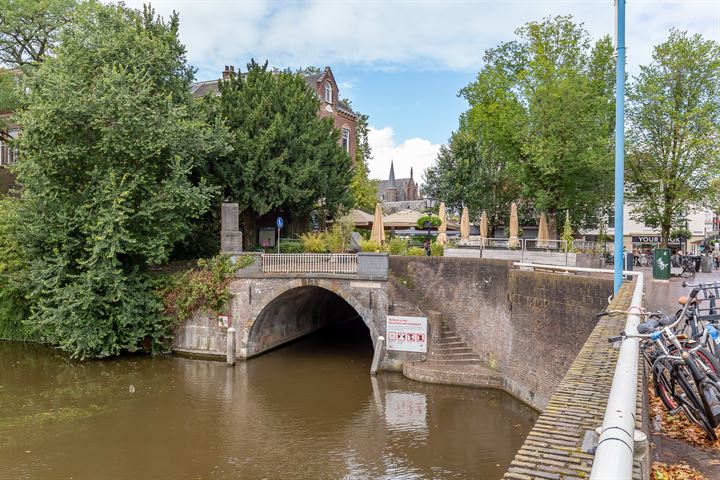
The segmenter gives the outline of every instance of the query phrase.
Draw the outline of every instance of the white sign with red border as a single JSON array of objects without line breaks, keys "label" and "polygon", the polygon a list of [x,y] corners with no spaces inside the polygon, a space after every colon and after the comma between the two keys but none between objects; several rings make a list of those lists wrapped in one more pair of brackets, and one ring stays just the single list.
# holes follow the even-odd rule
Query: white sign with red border
[{"label": "white sign with red border", "polygon": [[387,350],[396,351],[416,352],[423,353],[427,352],[427,317],[393,316],[388,314],[387,319]]}]

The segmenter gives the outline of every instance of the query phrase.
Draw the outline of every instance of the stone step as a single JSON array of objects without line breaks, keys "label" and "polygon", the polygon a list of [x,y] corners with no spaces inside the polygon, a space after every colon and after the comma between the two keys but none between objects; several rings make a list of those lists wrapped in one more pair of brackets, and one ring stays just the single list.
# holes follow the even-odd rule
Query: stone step
[{"label": "stone step", "polygon": [[434,361],[428,361],[426,362],[417,362],[405,363],[403,370],[404,375],[409,378],[425,382],[482,387],[489,387],[502,388],[504,384],[502,378],[498,372],[479,365],[469,364],[454,365],[450,364],[441,364]]},{"label": "stone step", "polygon": [[464,342],[438,342],[433,344],[433,350],[438,349],[461,348],[466,348],[468,347],[466,343]]},{"label": "stone step", "polygon": [[476,359],[480,360],[480,357],[476,354],[472,352],[435,353],[431,352],[432,359]]},{"label": "stone step", "polygon": [[456,335],[448,336],[443,335],[441,338],[442,341],[446,341],[455,342],[460,341],[464,343],[463,339],[460,337]]},{"label": "stone step", "polygon": [[475,353],[472,349],[466,346],[451,346],[453,347],[441,348],[433,348],[432,351],[433,354],[439,354],[462,353]]},{"label": "stone step", "polygon": [[433,358],[428,361],[437,364],[451,365],[455,364],[460,365],[483,365],[483,362],[478,358],[462,358],[458,359],[454,358],[450,359],[441,358],[437,358],[431,357]]}]

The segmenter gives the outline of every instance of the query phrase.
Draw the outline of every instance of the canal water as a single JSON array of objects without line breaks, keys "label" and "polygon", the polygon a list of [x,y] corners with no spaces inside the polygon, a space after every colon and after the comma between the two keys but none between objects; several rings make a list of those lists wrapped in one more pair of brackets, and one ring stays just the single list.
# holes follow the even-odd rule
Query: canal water
[{"label": "canal water", "polygon": [[180,358],[135,356],[110,361],[74,362],[56,350],[34,345],[0,342],[0,479],[499,479],[538,416],[535,412],[508,395],[497,391],[422,384],[395,374],[368,375],[373,350],[365,326],[358,320],[323,331],[229,369],[224,363]]}]

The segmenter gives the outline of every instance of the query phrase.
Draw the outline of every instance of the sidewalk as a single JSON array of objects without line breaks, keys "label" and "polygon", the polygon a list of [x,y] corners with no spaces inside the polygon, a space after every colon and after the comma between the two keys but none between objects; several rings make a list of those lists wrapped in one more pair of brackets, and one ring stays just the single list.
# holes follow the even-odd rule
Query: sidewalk
[{"label": "sidewalk", "polygon": [[674,315],[677,310],[681,308],[678,302],[678,298],[689,293],[690,289],[681,287],[684,281],[691,283],[720,281],[720,272],[704,273],[697,273],[695,278],[690,278],[672,277],[670,281],[656,281],[652,280],[652,270],[649,268],[636,268],[636,270],[644,272],[645,278],[645,303],[647,308],[651,310],[660,310],[670,315]]},{"label": "sidewalk", "polygon": [[[720,479],[720,452],[691,445],[684,441],[671,438],[657,431],[657,427],[652,426],[658,422],[651,419],[651,429],[656,430],[651,433],[652,447],[651,460],[671,464],[683,461],[702,473],[706,479]],[[697,273],[695,278],[687,279],[673,276],[670,281],[653,281],[651,268],[637,268],[645,274],[645,305],[650,310],[660,310],[670,315],[674,315],[677,310],[682,307],[678,304],[678,297],[689,294],[690,288],[682,287],[683,280],[691,283],[720,281],[720,272],[704,273]]]}]

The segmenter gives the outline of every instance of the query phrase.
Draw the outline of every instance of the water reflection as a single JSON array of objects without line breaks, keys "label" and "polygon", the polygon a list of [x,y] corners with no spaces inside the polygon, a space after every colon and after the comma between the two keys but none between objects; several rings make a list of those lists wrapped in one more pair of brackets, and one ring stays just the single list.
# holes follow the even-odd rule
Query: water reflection
[{"label": "water reflection", "polygon": [[109,478],[378,479],[500,478],[536,418],[536,413],[501,392],[420,384],[395,374],[368,375],[373,350],[364,324],[360,322],[334,328],[229,369],[223,363],[172,358],[131,357],[113,361],[77,363],[49,348],[0,342],[0,464],[3,468],[2,478]]}]

